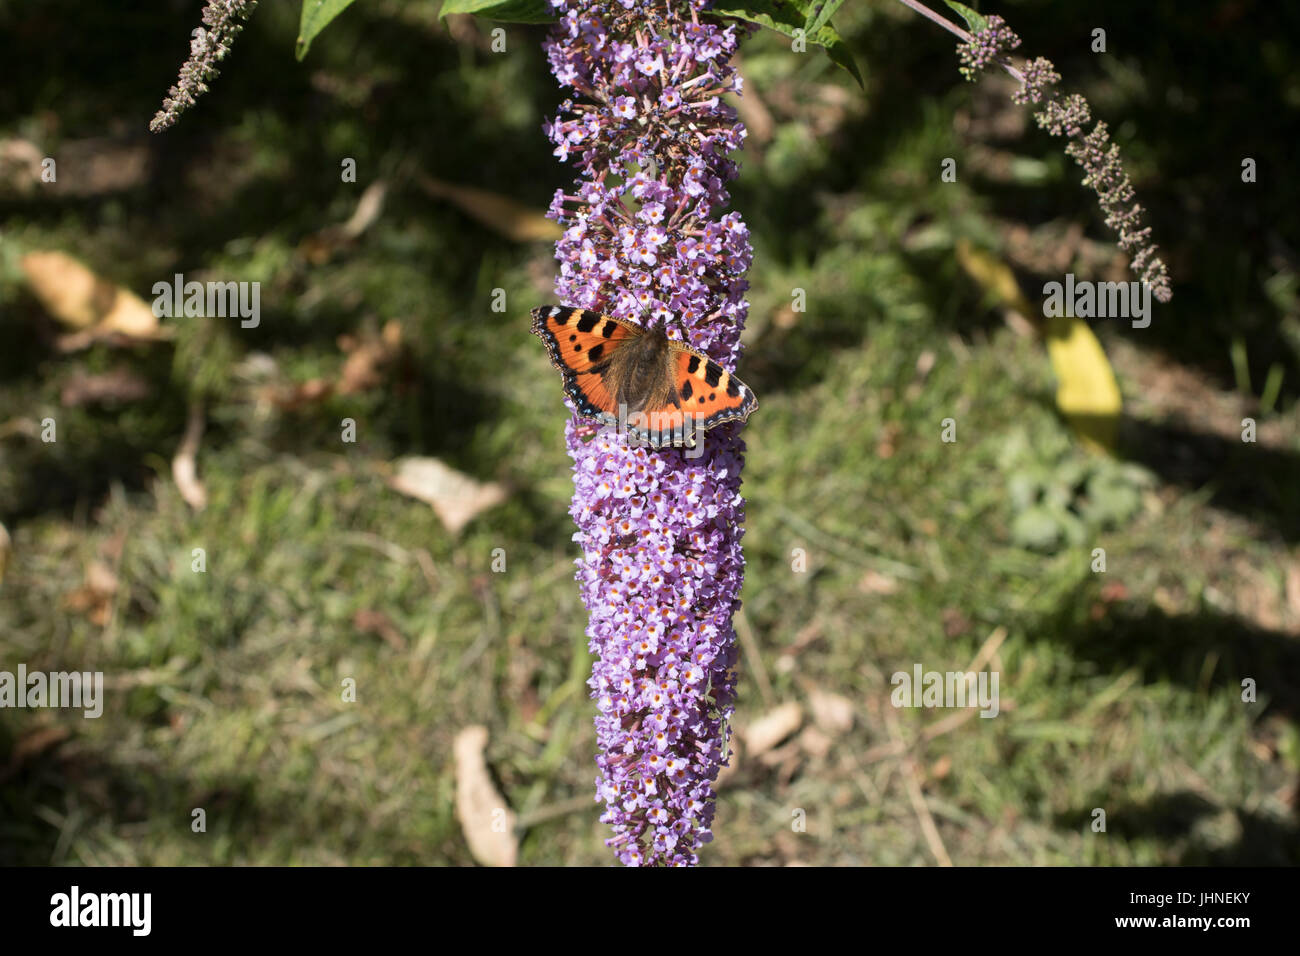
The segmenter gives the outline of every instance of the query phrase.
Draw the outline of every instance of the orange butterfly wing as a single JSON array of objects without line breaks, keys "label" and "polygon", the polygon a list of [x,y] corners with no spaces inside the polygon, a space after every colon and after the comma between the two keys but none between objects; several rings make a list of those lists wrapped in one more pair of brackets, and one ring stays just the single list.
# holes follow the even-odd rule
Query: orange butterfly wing
[{"label": "orange butterfly wing", "polygon": [[705,430],[735,420],[744,421],[757,406],[757,401],[751,389],[717,363],[679,342],[673,341],[670,353],[674,368],[674,379],[679,407],[650,410],[651,417],[657,411],[677,428],[687,412],[691,417],[685,430],[689,433],[692,429]]},{"label": "orange butterfly wing", "polygon": [[605,383],[603,374],[614,351],[631,339],[643,332],[637,325],[591,311],[558,307],[542,307],[532,311],[533,320],[532,331],[541,338],[555,367],[562,373],[565,392],[574,402],[581,414],[595,418],[603,424],[617,424],[617,406]]}]

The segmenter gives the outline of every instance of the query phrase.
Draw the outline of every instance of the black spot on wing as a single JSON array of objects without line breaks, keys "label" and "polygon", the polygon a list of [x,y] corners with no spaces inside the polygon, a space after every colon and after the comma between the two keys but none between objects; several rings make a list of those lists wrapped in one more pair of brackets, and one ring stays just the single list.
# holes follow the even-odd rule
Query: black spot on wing
[{"label": "black spot on wing", "polygon": [[576,327],[580,333],[589,333],[602,318],[598,314],[587,312],[578,320]]},{"label": "black spot on wing", "polygon": [[723,370],[720,366],[710,360],[706,365],[705,370],[705,382],[712,388],[716,388],[720,381]]},{"label": "black spot on wing", "polygon": [[688,362],[687,370],[688,374],[695,374],[699,367],[700,361],[699,356],[691,355]]},{"label": "black spot on wing", "polygon": [[693,389],[690,379],[686,380],[681,389],[681,396],[682,400],[687,401],[692,397]]},{"label": "black spot on wing", "polygon": [[739,390],[735,378],[731,377],[728,381],[726,392],[729,397],[734,398],[739,397]]},{"label": "black spot on wing", "polygon": [[588,360],[593,363],[599,361],[604,351],[604,344],[597,344],[588,349]]},{"label": "black spot on wing", "polygon": [[601,335],[605,338],[610,338],[613,334],[618,325],[614,320],[607,320],[601,330]]}]

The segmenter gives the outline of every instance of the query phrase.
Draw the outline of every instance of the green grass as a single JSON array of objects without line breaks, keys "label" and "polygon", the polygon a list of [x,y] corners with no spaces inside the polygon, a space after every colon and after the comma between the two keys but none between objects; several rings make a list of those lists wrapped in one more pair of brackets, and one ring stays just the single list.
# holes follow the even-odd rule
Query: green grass
[{"label": "green grass", "polygon": [[[0,861],[32,863],[466,864],[472,861],[454,813],[453,736],[473,722],[490,728],[489,762],[508,803],[523,817],[522,864],[609,864],[597,818],[584,614],[575,587],[561,389],[522,316],[549,297],[550,248],[514,245],[414,188],[411,170],[499,191],[540,210],[563,177],[537,127],[558,98],[530,30],[511,30],[509,56],[471,50],[379,3],[354,10],[317,40],[305,65],[292,63],[293,11],[261,8],[210,95],[152,148],[152,179],[123,192],[54,201],[5,196],[0,288],[0,425],[58,419],[54,445],[11,427],[0,440],[0,514],[14,541],[0,596],[0,667],[102,670],[111,691],[99,721],[59,712],[0,711]],[[1150,114],[1162,53],[1122,54],[1143,84],[1062,52],[1044,14],[1012,5],[1018,30],[1103,99],[1145,176],[1161,239],[1186,277],[1150,334],[1100,327],[1127,396],[1124,455],[1137,468],[1113,474],[1135,504],[1120,520],[1101,518],[1068,475],[1105,467],[1079,448],[1050,404],[1054,387],[1042,345],[1006,330],[953,262],[958,238],[999,248],[1005,222],[1079,221],[1104,241],[1074,174],[1041,135],[994,145],[1046,161],[1048,183],[938,182],[939,160],[972,148],[952,118],[998,107],[996,97],[960,85],[946,39],[876,3],[843,16],[870,88],[860,95],[834,67],[763,34],[746,44],[745,70],[777,120],[774,140],[747,153],[735,204],[755,228],[754,318],[742,374],[762,401],[747,430],[744,621],[760,654],[743,658],[736,727],[783,703],[831,692],[852,703],[853,727],[799,738],[767,762],[744,753],[723,786],[707,863],[932,864],[906,780],[914,774],[947,853],[956,864],[1297,863],[1296,784],[1300,769],[1300,532],[1295,354],[1277,346],[1296,310],[1262,237],[1242,234],[1245,262],[1201,246],[1204,217],[1170,213],[1202,180],[1175,159],[1192,134]],[[234,320],[177,321],[177,343],[59,354],[55,327],[17,279],[17,255],[30,248],[62,248],[140,294],[173,270],[262,280],[262,327],[244,332]],[[39,136],[47,110],[60,119],[42,146],[145,126],[184,52],[190,23],[155,18],[116,26],[134,72],[73,58],[93,37],[67,38],[78,81],[39,61],[1,94],[13,135]],[[997,629],[1002,714],[933,731],[950,712],[891,708],[892,672],[965,669]],[[335,338],[400,319],[408,348],[378,388],[285,411],[258,399],[257,374],[281,384],[336,377],[344,360]],[[393,459],[423,453],[510,488],[509,500],[450,537],[431,510],[387,486]],[[1032,549],[1017,532],[1016,479],[1032,472],[1063,486],[1082,537]],[[71,376],[126,365],[151,384],[150,399],[118,407],[63,408],[59,389]],[[317,264],[302,252],[306,237],[349,216],[366,181],[390,181],[386,210],[358,243]],[[1277,413],[1263,414],[1234,389],[1229,343],[1241,334],[1251,363],[1283,362],[1288,371]],[[169,466],[194,400],[209,418],[197,462],[210,502],[197,514],[179,498]],[[97,560],[120,582],[98,621],[67,604]],[[1296,109],[1265,59],[1238,76],[1282,111]],[[798,104],[818,84],[849,91],[840,115],[821,119]],[[381,612],[393,623],[395,642],[358,627],[357,612]],[[810,305],[791,325],[772,321],[797,286]],[[1232,441],[1245,414],[1260,416],[1260,444]],[[0,11],[39,36],[56,16]],[[338,156],[357,157],[361,183],[338,184]],[[1173,366],[1196,385],[1185,395],[1160,377]],[[1184,82],[1212,100],[1215,76],[1197,73]],[[1258,680],[1259,703],[1241,703],[1242,678]],[[1198,133],[1227,152],[1233,128]],[[46,727],[67,731],[61,743],[33,748]],[[509,313],[490,312],[491,289],[506,289]],[[1094,547],[1106,548],[1108,572],[1089,570]],[[356,444],[339,440],[345,417],[358,421]],[[957,442],[939,440],[944,418],[957,420]],[[193,809],[206,810],[207,832],[191,832]],[[491,572],[494,548],[506,549],[506,573]],[[1094,808],[1106,811],[1107,832],[1091,832]],[[204,548],[207,571],[191,571],[192,549]],[[913,763],[889,751],[897,733]]]}]

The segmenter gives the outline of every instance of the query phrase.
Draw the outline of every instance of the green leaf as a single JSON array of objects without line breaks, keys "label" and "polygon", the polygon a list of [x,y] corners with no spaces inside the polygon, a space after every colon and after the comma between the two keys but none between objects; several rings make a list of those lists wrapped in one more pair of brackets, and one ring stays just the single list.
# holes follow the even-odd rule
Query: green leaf
[{"label": "green leaf", "polygon": [[843,4],[846,0],[825,0],[819,5],[815,3],[811,6],[817,10],[814,19],[812,8],[810,8],[808,20],[805,24],[805,35],[810,36],[828,24],[830,18]]},{"label": "green leaf", "polygon": [[1053,551],[1065,533],[1057,514],[1047,507],[1036,505],[1016,515],[1011,524],[1011,537],[1016,544],[1024,548],[1043,551]]},{"label": "green leaf", "polygon": [[[814,0],[740,0],[746,6],[734,8],[713,8],[708,12],[757,24],[774,30],[786,36],[793,37],[801,30],[807,41],[824,48],[831,60],[848,71],[861,87],[865,85],[863,79],[847,45],[829,22],[829,16],[844,0],[826,0],[820,5]],[[809,26],[823,21],[816,31],[810,31]],[[724,4],[733,3],[737,0],[723,0]]]},{"label": "green leaf", "polygon": [[944,0],[948,6],[964,18],[971,32],[976,33],[983,31],[987,26],[986,18],[969,7],[954,0]]},{"label": "green leaf", "polygon": [[344,10],[352,4],[353,0],[303,0],[301,11],[299,34],[296,43],[295,55],[297,60],[303,60],[316,36]]},{"label": "green leaf", "polygon": [[1087,494],[1081,509],[1089,522],[1103,528],[1121,524],[1128,520],[1140,510],[1142,502],[1140,490],[1125,479],[1121,473],[1099,474],[1088,483]]},{"label": "green leaf", "polygon": [[495,21],[528,24],[550,23],[558,20],[558,15],[546,0],[444,0],[439,15],[440,19],[450,14],[468,14]]},{"label": "green leaf", "polygon": [[1020,471],[1009,478],[1007,484],[1008,498],[1013,508],[1017,511],[1024,511],[1036,504],[1040,495],[1041,487],[1033,475]]}]

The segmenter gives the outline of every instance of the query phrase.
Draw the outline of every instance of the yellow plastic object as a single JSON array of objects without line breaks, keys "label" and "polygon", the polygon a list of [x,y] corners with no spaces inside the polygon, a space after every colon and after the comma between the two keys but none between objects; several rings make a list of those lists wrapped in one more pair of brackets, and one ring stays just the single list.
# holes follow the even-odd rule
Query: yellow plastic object
[{"label": "yellow plastic object", "polygon": [[1082,443],[1091,449],[1111,453],[1115,450],[1122,399],[1112,368],[1099,341],[1083,319],[1071,317],[1044,318],[1025,298],[1010,267],[994,256],[963,239],[958,242],[956,251],[959,264],[999,305],[1017,312],[1033,325],[1046,342],[1049,357],[1058,385],[1055,399],[1057,408]]},{"label": "yellow plastic object", "polygon": [[1120,415],[1122,410],[1122,398],[1110,364],[1098,340],[1084,320],[1070,316],[1045,319],[1044,330],[1050,360],[1057,380],[1056,405],[1083,443],[1094,450],[1114,452]]}]

